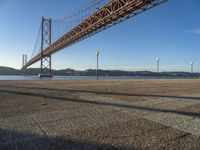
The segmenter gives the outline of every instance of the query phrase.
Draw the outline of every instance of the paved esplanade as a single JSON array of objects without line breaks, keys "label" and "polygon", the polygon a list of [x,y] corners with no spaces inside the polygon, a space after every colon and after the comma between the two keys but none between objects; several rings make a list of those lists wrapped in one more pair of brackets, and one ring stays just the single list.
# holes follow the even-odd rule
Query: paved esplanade
[{"label": "paved esplanade", "polygon": [[[14,83],[1,83],[0,86],[0,130],[0,149],[56,149],[109,149],[120,148],[129,149],[143,149],[147,148],[154,149],[198,149],[200,132],[200,121],[199,117],[200,103],[200,95],[197,91],[200,83],[192,80],[166,81],[159,81],[131,81],[115,81],[109,82],[105,81],[95,82],[86,82],[82,83],[70,81],[65,83],[59,83],[60,86],[54,89],[48,87],[56,84],[56,81],[39,83],[19,82],[15,87],[11,85]],[[142,89],[142,87],[147,89],[136,94],[128,90]],[[153,94],[151,93],[159,90],[168,94]],[[188,84],[189,86],[178,90],[178,87]],[[153,87],[149,90],[147,87]],[[191,91],[186,92],[189,88]],[[173,94],[176,92],[180,94]]]}]

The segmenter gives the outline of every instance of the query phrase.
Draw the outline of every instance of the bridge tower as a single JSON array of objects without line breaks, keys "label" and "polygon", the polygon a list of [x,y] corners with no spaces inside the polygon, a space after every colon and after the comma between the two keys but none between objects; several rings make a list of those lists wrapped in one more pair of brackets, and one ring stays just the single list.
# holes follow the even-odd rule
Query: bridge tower
[{"label": "bridge tower", "polygon": [[42,16],[41,32],[41,64],[39,77],[53,77],[51,69],[51,54],[47,55],[44,54],[44,51],[47,47],[51,46],[51,21],[52,23],[51,19],[46,19],[43,17]]},{"label": "bridge tower", "polygon": [[27,60],[28,62],[27,55],[25,54],[23,54],[22,63],[22,68],[23,68],[25,64],[26,66]]}]

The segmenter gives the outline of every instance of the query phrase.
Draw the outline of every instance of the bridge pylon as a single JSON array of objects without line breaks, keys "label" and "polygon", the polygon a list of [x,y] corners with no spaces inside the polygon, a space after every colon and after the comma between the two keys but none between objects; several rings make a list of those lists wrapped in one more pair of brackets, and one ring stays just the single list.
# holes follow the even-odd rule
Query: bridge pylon
[{"label": "bridge pylon", "polygon": [[28,60],[27,55],[25,54],[23,54],[22,61],[22,68],[25,66]]},{"label": "bridge pylon", "polygon": [[43,17],[42,16],[41,31],[41,64],[39,77],[53,77],[51,67],[51,54],[47,55],[44,55],[43,51],[48,47],[52,46],[51,45],[51,21],[52,23],[51,19],[46,19]]}]

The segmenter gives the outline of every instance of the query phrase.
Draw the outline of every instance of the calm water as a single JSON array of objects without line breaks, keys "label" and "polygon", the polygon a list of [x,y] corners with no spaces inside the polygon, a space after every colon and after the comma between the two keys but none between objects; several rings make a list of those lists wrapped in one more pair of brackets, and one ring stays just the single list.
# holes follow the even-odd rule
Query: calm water
[{"label": "calm water", "polygon": [[[37,76],[0,76],[0,80],[96,80],[96,76],[55,76],[52,78],[40,78]],[[195,78],[199,78],[197,77],[189,77],[183,76],[185,77],[169,76],[140,76],[140,79],[186,79],[186,78],[190,79]],[[114,76],[100,76],[99,79],[106,80],[110,80],[119,79],[123,80],[124,78],[124,80],[129,79],[137,79],[137,76],[116,76],[118,77]]]}]

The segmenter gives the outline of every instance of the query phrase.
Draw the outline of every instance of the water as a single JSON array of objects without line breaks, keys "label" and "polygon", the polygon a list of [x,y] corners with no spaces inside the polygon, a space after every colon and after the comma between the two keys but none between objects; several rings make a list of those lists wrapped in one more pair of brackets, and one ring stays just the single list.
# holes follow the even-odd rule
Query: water
[{"label": "water", "polygon": [[[96,76],[55,76],[52,78],[40,78],[37,76],[0,76],[0,80],[96,80]],[[191,77],[185,76],[140,76],[140,79],[194,79],[199,77],[193,76],[189,76]],[[102,80],[124,80],[133,79],[137,79],[137,76],[100,76],[99,79]]]}]

